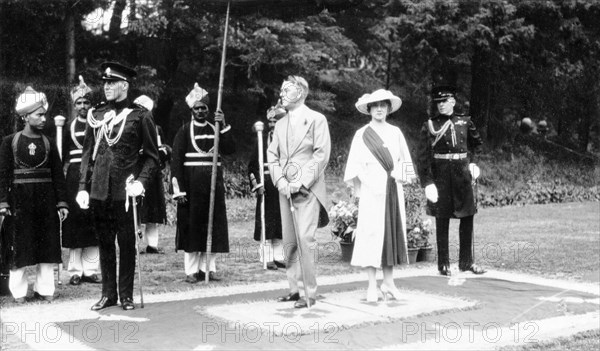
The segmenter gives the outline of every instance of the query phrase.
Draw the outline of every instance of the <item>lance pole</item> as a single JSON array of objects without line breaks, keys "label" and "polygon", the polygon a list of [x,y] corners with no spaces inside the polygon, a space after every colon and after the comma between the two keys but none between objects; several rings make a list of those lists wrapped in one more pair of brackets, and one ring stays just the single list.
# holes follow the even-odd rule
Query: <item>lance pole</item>
[{"label": "lance pole", "polygon": [[[214,222],[214,209],[216,188],[217,174],[218,170],[219,148],[220,123],[216,122],[215,125],[215,129],[212,166],[209,211],[207,236],[206,245],[206,269],[205,280],[208,284],[210,274],[209,267],[212,244],[212,238]],[[223,85],[226,59],[226,51],[228,27],[230,7],[230,2],[228,2],[225,24],[223,42],[221,62],[219,81],[218,90],[216,111],[221,111]]]}]

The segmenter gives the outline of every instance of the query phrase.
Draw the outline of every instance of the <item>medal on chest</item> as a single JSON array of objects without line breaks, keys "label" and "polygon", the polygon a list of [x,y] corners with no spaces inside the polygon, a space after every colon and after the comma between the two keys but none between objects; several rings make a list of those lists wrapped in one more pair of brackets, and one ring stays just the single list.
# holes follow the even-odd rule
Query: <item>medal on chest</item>
[{"label": "medal on chest", "polygon": [[29,151],[29,155],[35,155],[36,145],[32,142],[28,147]]}]

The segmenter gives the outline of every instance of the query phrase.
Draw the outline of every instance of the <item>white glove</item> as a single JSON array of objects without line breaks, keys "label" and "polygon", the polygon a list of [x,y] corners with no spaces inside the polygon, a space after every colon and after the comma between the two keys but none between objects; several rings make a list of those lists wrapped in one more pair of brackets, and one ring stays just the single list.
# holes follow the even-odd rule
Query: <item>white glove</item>
[{"label": "white glove", "polygon": [[473,179],[477,179],[480,175],[480,168],[474,163],[470,163],[469,166],[469,170]]},{"label": "white glove", "polygon": [[145,190],[141,182],[136,180],[137,181],[128,182],[126,186],[126,190],[127,196],[131,197],[135,197],[140,196],[144,194]]},{"label": "white glove", "polygon": [[425,187],[425,194],[427,199],[433,203],[436,203],[438,200],[438,192],[436,187],[434,184],[430,184]]},{"label": "white glove", "polygon": [[277,188],[280,194],[286,196],[286,198],[290,198],[291,197],[290,188],[289,182],[283,178],[277,182]]},{"label": "white glove", "polygon": [[402,173],[401,172],[398,168],[394,168],[391,172],[390,174],[397,182],[399,181],[403,181]]},{"label": "white glove", "polygon": [[76,201],[79,205],[81,209],[88,209],[89,207],[89,195],[87,191],[80,191],[77,193],[76,200]]}]

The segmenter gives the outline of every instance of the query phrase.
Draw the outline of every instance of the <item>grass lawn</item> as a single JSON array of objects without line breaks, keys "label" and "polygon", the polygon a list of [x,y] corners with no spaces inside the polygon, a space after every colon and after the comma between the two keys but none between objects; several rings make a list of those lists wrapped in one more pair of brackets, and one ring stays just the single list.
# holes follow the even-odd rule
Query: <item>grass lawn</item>
[{"label": "grass lawn", "polygon": [[[599,281],[600,241],[600,222],[598,216],[600,203],[589,202],[482,209],[475,217],[475,256],[478,263],[488,268],[524,272],[543,276],[582,281]],[[235,199],[227,204],[236,217],[230,221],[230,254],[218,254],[217,262],[218,274],[224,279],[218,285],[229,285],[286,280],[284,270],[264,271],[258,260],[259,243],[252,239],[254,222],[251,216],[254,199]],[[209,288],[204,283],[192,284],[184,282],[183,251],[175,252],[174,247],[175,227],[161,225],[159,245],[166,251],[165,255],[142,255],[144,293],[148,294]],[[341,249],[329,232],[329,227],[318,230],[318,275],[332,275],[358,272],[361,270],[341,261]],[[100,285],[85,283],[78,286],[69,285],[66,269],[62,274],[63,285],[56,288],[57,301],[84,298],[94,298],[100,296]],[[457,262],[458,248],[458,220],[452,220],[450,230],[451,262]],[[11,297],[0,297],[0,304],[12,304]],[[68,250],[64,249],[63,256],[65,270],[68,260]],[[416,263],[434,269],[436,263]],[[28,272],[32,283],[34,271],[31,267]]]},{"label": "grass lawn", "polygon": [[[592,282],[600,281],[598,263],[600,259],[600,223],[599,216],[600,202],[588,202],[481,209],[475,217],[475,255],[477,262],[487,268],[523,272],[547,277]],[[222,282],[207,285],[203,283],[191,284],[184,282],[183,252],[174,252],[175,227],[161,226],[159,245],[166,251],[165,255],[142,255],[144,294],[156,294],[168,292],[213,288],[223,285],[233,285],[258,282],[280,281],[286,279],[284,270],[264,271],[258,260],[259,244],[252,239],[254,227],[253,209],[254,199],[237,199],[228,201],[228,212],[231,216],[230,223],[230,254],[219,254],[217,261],[218,274],[223,278]],[[318,230],[318,275],[332,275],[358,272],[361,270],[341,261],[341,249],[327,227]],[[55,304],[66,300],[100,297],[100,285],[84,283],[79,286],[68,285],[68,277],[65,269],[62,273],[63,286],[57,286]],[[549,344],[549,349],[571,347],[586,349],[598,341],[598,333],[586,333]],[[457,262],[458,248],[458,220],[452,220],[450,229],[451,259],[453,263]],[[9,306],[13,304],[11,297],[0,297],[0,306]],[[435,271],[435,263],[416,263]],[[63,261],[66,267],[68,260],[68,250],[63,250]],[[33,282],[34,269],[29,268],[30,282]],[[136,293],[138,280],[136,271]]]}]

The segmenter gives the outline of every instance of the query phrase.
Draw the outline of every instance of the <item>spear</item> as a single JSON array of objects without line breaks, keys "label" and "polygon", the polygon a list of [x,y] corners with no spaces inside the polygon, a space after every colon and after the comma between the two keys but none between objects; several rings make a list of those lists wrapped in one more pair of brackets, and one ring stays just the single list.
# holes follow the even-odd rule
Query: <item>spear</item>
[{"label": "spear", "polygon": [[[215,129],[212,166],[209,211],[208,226],[206,248],[206,269],[205,280],[208,284],[210,274],[209,270],[209,266],[211,251],[214,220],[214,209],[216,186],[218,166],[220,126],[220,123],[216,122],[215,125]],[[230,8],[230,1],[228,1],[227,8],[223,41],[222,53],[220,71],[218,90],[216,111],[220,111],[221,109],[223,85],[225,68],[228,25]]]}]

